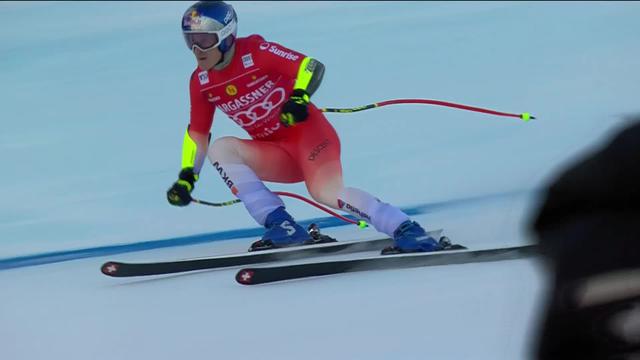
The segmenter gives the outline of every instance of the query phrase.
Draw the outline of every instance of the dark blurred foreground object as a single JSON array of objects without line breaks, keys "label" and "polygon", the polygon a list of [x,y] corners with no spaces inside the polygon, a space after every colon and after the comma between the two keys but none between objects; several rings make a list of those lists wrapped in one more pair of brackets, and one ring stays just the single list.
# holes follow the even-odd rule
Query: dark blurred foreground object
[{"label": "dark blurred foreground object", "polygon": [[552,276],[550,289],[539,330],[535,359],[640,359],[640,116],[636,116],[632,125],[616,135],[605,147],[584,159],[560,175],[551,185],[533,226],[540,241],[540,246]]}]

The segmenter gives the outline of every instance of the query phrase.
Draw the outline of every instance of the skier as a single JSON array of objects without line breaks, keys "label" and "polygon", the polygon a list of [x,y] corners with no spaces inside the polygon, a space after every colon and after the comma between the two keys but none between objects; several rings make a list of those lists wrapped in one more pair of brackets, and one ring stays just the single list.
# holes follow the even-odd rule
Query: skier
[{"label": "skier", "polygon": [[[399,209],[359,189],[344,186],[340,156],[340,141],[333,127],[310,99],[321,83],[325,68],[320,61],[256,35],[237,38],[237,16],[232,6],[220,1],[196,3],[187,9],[182,18],[182,29],[187,46],[196,57],[197,67],[190,77],[190,120],[183,142],[182,169],[177,180],[167,192],[169,204],[186,207],[192,200],[191,195],[206,156],[234,195],[241,199],[250,215],[267,229],[262,238],[253,243],[250,250],[286,247],[310,243],[310,236],[288,213],[281,199],[267,188],[263,182],[294,183],[304,181],[313,199],[334,209],[340,209],[370,223],[379,231],[394,238],[394,252],[423,252],[441,250],[440,244],[426,233],[424,229]],[[209,145],[211,127],[216,107],[250,134],[251,140],[232,137],[220,137]]]}]

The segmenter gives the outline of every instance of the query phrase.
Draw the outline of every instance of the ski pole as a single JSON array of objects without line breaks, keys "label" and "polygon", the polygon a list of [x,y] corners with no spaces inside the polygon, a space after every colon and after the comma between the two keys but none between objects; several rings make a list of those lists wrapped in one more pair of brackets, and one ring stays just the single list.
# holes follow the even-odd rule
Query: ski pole
[{"label": "ski pole", "polygon": [[470,111],[484,113],[498,116],[519,118],[526,122],[536,118],[529,113],[524,113],[518,114],[502,112],[493,110],[454,103],[437,100],[425,99],[395,99],[393,100],[388,100],[351,108],[320,108],[320,111],[324,112],[347,113],[351,113],[390,105],[401,104],[423,104],[448,107]]},{"label": "ski pole", "polygon": [[215,203],[201,200],[194,198],[192,198],[192,202],[193,202],[204,205],[216,207],[222,207],[232,205],[241,202],[241,200],[239,199],[218,203]]},{"label": "ski pole", "polygon": [[[460,104],[430,99],[395,99],[393,100],[388,100],[351,108],[320,108],[321,112],[351,113],[390,105],[401,104],[423,104],[448,107],[506,117],[512,117],[521,119],[526,122],[536,118],[529,113],[514,114]],[[293,193],[283,192],[273,192],[278,195],[292,197],[305,202],[327,213],[346,222],[357,225],[361,228],[365,228],[369,225],[362,220],[356,221],[344,217],[325,207],[302,196]],[[192,198],[193,202],[203,205],[218,207],[228,206],[242,202],[238,199],[219,203],[215,203]]]},{"label": "ski pole", "polygon": [[[292,197],[305,202],[339,219],[352,224],[356,225],[361,228],[365,228],[369,225],[363,220],[355,221],[345,217],[313,201],[295,193],[283,192],[276,191],[275,194],[282,196]],[[192,198],[193,202],[203,205],[218,207],[228,206],[236,204],[242,201],[239,199],[218,203],[215,203]]]}]

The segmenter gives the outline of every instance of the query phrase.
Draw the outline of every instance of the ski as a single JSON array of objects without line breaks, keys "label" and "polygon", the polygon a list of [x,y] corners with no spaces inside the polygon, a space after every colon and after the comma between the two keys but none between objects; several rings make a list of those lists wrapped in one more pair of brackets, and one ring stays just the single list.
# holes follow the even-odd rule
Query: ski
[{"label": "ski", "polygon": [[292,265],[257,268],[242,268],[236,275],[236,282],[245,285],[251,285],[268,283],[280,281],[360,271],[419,267],[499,261],[517,259],[537,254],[537,245],[520,246],[479,250],[463,250],[441,251],[425,253],[409,253],[393,255],[387,255],[338,261],[315,262]]},{"label": "ski", "polygon": [[[380,250],[393,244],[392,238],[379,238],[376,239],[326,243],[252,252],[241,254],[228,255],[163,262],[139,263],[130,263],[111,261],[104,263],[101,268],[101,272],[105,275],[113,277],[127,277],[168,274],[200,270],[224,268],[269,262],[300,259],[319,256]],[[439,229],[427,233],[438,239],[443,230]],[[313,226],[309,226],[310,231],[314,231]]]}]

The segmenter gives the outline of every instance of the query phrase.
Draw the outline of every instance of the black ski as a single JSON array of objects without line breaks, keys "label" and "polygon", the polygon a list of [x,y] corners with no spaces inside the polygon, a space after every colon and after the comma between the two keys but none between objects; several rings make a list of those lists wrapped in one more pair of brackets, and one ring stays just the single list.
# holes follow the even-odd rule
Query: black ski
[{"label": "black ski", "polygon": [[379,256],[338,261],[316,262],[284,266],[279,266],[259,268],[243,268],[236,275],[236,282],[245,285],[261,284],[279,281],[327,275],[359,271],[406,268],[443,265],[498,261],[515,259],[535,255],[537,251],[537,245],[521,246],[480,250],[464,250],[442,251],[427,253],[416,253]]},{"label": "black ski", "polygon": [[228,255],[194,259],[189,259],[165,262],[139,263],[129,263],[110,261],[103,264],[101,270],[103,274],[114,277],[125,277],[166,274],[199,270],[222,268],[269,262],[300,259],[309,257],[379,250],[394,243],[388,238],[357,241],[336,242],[287,248],[260,251],[241,254]]}]

